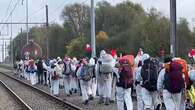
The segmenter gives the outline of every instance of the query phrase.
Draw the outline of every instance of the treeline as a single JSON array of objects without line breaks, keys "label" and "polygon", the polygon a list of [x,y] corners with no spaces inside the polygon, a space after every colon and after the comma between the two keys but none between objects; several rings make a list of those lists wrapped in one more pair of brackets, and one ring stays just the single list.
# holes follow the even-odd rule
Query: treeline
[{"label": "treeline", "polygon": [[[170,34],[170,20],[155,9],[153,8],[148,12],[144,11],[143,7],[141,5],[132,3],[133,2],[128,1],[118,4],[114,6],[109,3],[105,1],[103,1],[96,4],[96,28],[97,54],[102,49],[109,50],[116,49],[120,52],[127,53],[136,54],[139,48],[141,48],[146,52],[150,54],[155,56],[159,54],[160,49],[164,49],[167,54],[169,53],[169,48],[170,42],[169,38]],[[88,42],[90,45],[90,7],[86,5],[76,4],[72,4],[74,5],[69,5],[64,8],[60,17],[64,20],[63,26],[54,23],[49,25],[48,35],[49,39],[49,48],[50,56],[54,57],[67,55],[72,56],[86,56],[85,46]],[[178,21],[177,30],[177,55],[183,57],[187,57],[187,53],[191,48],[195,47],[195,31],[191,31],[189,27],[186,19],[182,18]],[[45,55],[46,53],[46,28],[43,26],[39,27],[35,27],[31,28],[29,34],[29,38],[32,39],[39,44],[42,48]],[[25,32],[18,34],[14,41],[14,56],[20,56],[20,52],[22,48],[26,42],[26,33]]]}]

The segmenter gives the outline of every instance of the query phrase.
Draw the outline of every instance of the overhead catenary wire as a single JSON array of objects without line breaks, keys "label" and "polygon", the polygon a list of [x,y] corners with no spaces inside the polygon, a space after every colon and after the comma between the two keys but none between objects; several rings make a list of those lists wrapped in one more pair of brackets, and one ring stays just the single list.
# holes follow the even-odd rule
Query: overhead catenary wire
[{"label": "overhead catenary wire", "polygon": [[[57,11],[59,9],[66,4],[65,3],[69,2],[68,1],[70,2],[70,0],[68,0],[61,2],[52,12],[50,15],[54,15]],[[49,22],[53,22],[59,17],[54,16],[56,17],[53,17],[51,21]]]},{"label": "overhead catenary wire", "polygon": [[[4,21],[7,22],[8,22],[9,19],[15,10],[21,0],[17,0],[17,1],[14,6],[10,13],[9,14],[6,20]],[[5,25],[2,25],[1,30],[3,30],[4,26]]]},{"label": "overhead catenary wire", "polygon": [[6,17],[7,14],[10,8],[13,1],[14,0],[10,0],[10,1],[7,8],[6,7],[5,15],[2,19],[1,22],[3,22]]},{"label": "overhead catenary wire", "polygon": [[[66,1],[62,3],[54,10],[52,14],[56,13],[57,10],[63,6],[64,6],[64,4],[69,0]],[[55,22],[58,18],[58,16],[53,18],[52,19],[50,22]],[[89,0],[85,0],[79,3],[79,4],[83,5]]]}]

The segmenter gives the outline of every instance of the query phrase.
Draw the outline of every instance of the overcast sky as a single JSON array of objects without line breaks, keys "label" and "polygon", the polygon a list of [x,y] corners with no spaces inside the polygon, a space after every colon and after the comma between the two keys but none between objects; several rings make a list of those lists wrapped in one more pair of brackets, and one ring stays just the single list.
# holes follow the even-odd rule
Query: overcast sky
[{"label": "overcast sky", "polygon": [[[71,4],[77,2],[77,3],[90,4],[90,0],[28,0],[29,2],[29,22],[44,22],[45,18],[45,9],[44,7],[47,3],[49,7],[49,21],[52,22],[57,22],[61,24],[64,22],[60,19],[60,15],[62,10],[65,5]],[[19,5],[18,5],[13,13],[13,21],[18,22],[25,22],[26,10],[25,12],[26,6],[25,4],[26,0],[24,0],[24,4],[22,6],[22,0],[12,0],[13,1],[10,8],[9,8],[7,14],[6,12],[8,5],[11,0],[4,0],[0,0],[0,23],[4,19],[5,22],[5,17],[9,15],[10,11],[13,9],[14,5],[17,1],[20,1]],[[192,21],[195,16],[195,0],[177,0],[177,12],[178,18],[183,17],[187,19],[191,28],[195,25],[195,18],[194,20],[194,24]],[[129,0],[140,4],[141,4],[147,12],[151,7],[154,7],[164,15],[168,17],[169,17],[169,1],[171,0]],[[13,36],[15,36],[20,32],[20,28],[23,28],[25,31],[25,25],[13,25]],[[8,30],[10,32],[10,26],[8,26],[4,25],[3,31],[2,29],[2,25],[0,25],[0,29],[4,35],[5,34],[6,34]],[[116,4],[126,0],[106,0],[113,4]],[[2,41],[0,41],[0,58],[1,56],[1,49]],[[9,38],[10,34],[7,36],[3,36]],[[95,0],[97,2],[102,0]],[[35,25],[30,25],[30,27],[31,27]]]}]

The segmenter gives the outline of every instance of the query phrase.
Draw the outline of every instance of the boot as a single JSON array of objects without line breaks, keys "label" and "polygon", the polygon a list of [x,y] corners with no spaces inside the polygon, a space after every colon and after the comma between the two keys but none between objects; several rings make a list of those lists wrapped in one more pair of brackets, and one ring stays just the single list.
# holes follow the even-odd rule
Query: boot
[{"label": "boot", "polygon": [[89,97],[89,100],[93,100],[94,98],[91,94]]},{"label": "boot", "polygon": [[108,98],[106,98],[105,105],[109,105],[110,103],[110,99]]},{"label": "boot", "polygon": [[87,105],[89,101],[90,100],[86,100],[82,103],[85,105]]},{"label": "boot", "polygon": [[100,104],[102,104],[104,102],[103,97],[104,96],[100,96],[99,103]]}]

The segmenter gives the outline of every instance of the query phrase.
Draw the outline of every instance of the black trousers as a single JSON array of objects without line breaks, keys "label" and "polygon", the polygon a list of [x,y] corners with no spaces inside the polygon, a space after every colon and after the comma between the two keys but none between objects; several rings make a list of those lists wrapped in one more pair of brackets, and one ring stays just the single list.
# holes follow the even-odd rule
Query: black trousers
[{"label": "black trousers", "polygon": [[43,71],[38,71],[38,83],[43,84]]},{"label": "black trousers", "polygon": [[47,71],[43,71],[44,79],[44,84],[47,84]]}]

